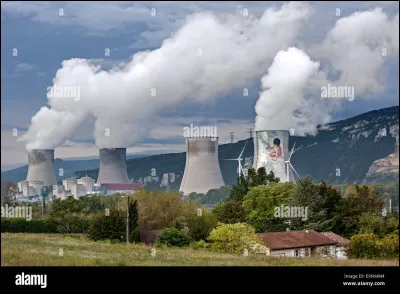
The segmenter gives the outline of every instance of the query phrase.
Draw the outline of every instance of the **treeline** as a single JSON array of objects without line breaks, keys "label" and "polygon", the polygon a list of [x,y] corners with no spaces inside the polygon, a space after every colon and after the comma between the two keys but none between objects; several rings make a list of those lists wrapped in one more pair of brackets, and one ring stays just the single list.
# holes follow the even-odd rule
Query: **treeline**
[{"label": "treeline", "polygon": [[[84,233],[94,241],[107,239],[117,242],[126,242],[126,229],[127,209],[129,209],[129,229],[128,236],[130,242],[147,242],[147,232],[162,231],[155,240],[156,246],[190,246],[195,249],[210,250],[235,253],[265,253],[266,249],[256,233],[282,231],[287,229],[294,230],[313,229],[317,231],[330,231],[351,239],[349,247],[349,257],[360,258],[398,258],[398,250],[392,244],[398,244],[398,213],[388,211],[382,199],[371,186],[357,185],[347,189],[343,198],[338,189],[324,182],[314,183],[308,176],[295,183],[280,183],[272,172],[268,174],[261,167],[257,172],[249,169],[248,178],[238,177],[236,185],[209,191],[206,195],[192,194],[183,199],[178,191],[159,191],[141,190],[129,197],[129,207],[127,195],[98,196],[52,200],[47,210],[47,216],[34,221],[43,221],[43,229],[37,228],[41,225],[34,224],[21,228],[23,222],[11,219],[2,220],[1,232],[45,232],[72,233]],[[277,208],[296,207],[303,208],[304,214],[296,216],[277,215]],[[207,211],[202,204],[211,201],[217,203],[211,211]]]}]

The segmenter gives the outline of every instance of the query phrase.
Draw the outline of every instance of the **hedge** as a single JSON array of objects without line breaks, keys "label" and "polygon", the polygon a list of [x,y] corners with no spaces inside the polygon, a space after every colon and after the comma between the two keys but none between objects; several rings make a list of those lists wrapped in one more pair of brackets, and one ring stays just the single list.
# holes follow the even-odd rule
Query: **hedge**
[{"label": "hedge", "polygon": [[59,225],[60,225],[58,221],[50,218],[42,219],[33,219],[29,221],[23,218],[11,218],[5,219],[1,218],[1,232],[4,233],[60,233],[57,229]]},{"label": "hedge", "polygon": [[[1,218],[1,232],[4,233],[87,233],[91,220],[83,217],[70,216],[67,218],[61,219],[51,218],[47,218],[33,219],[29,221],[23,218]],[[66,221],[64,220],[68,220],[68,228],[66,225]]]}]

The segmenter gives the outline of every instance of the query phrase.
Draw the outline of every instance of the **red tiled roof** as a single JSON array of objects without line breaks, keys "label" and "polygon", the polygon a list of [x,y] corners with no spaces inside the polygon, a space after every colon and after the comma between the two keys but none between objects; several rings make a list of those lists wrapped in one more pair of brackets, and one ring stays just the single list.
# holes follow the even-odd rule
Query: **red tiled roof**
[{"label": "red tiled roof", "polygon": [[336,234],[332,232],[323,232],[320,234],[322,234],[333,240],[333,241],[337,242],[338,245],[347,245],[350,241],[348,239],[344,238],[339,235]]},{"label": "red tiled roof", "polygon": [[287,231],[283,232],[263,233],[257,235],[261,236],[266,246],[273,250],[280,249],[297,248],[302,247],[306,247],[326,245],[332,245],[337,243],[337,242],[313,230],[303,230],[301,231]]},{"label": "red tiled roof", "polygon": [[99,186],[107,188],[109,190],[118,190],[116,191],[124,190],[128,191],[133,190],[137,190],[142,188],[141,184],[139,183],[103,183]]}]

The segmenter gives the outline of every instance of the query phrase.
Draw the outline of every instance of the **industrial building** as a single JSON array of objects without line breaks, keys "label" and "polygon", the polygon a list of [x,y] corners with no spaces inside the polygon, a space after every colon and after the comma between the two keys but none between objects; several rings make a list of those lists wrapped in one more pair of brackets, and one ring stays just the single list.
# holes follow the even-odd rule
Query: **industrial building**
[{"label": "industrial building", "polygon": [[188,137],[186,140],[186,163],[184,173],[179,191],[183,192],[184,196],[193,192],[206,194],[211,189],[219,188],[225,185],[220,168],[218,156],[218,138],[214,137]]}]

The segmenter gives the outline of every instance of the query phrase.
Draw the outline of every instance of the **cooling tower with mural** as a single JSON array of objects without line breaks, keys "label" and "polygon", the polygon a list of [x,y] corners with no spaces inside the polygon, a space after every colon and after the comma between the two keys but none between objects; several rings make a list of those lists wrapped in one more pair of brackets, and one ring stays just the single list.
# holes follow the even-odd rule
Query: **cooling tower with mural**
[{"label": "cooling tower with mural", "polygon": [[263,166],[268,174],[272,170],[277,178],[279,178],[281,182],[286,182],[288,177],[291,182],[295,181],[292,169],[287,170],[288,166],[285,162],[289,159],[289,131],[283,130],[261,130],[256,132],[254,139],[254,153],[253,168],[257,170],[259,168]]}]

